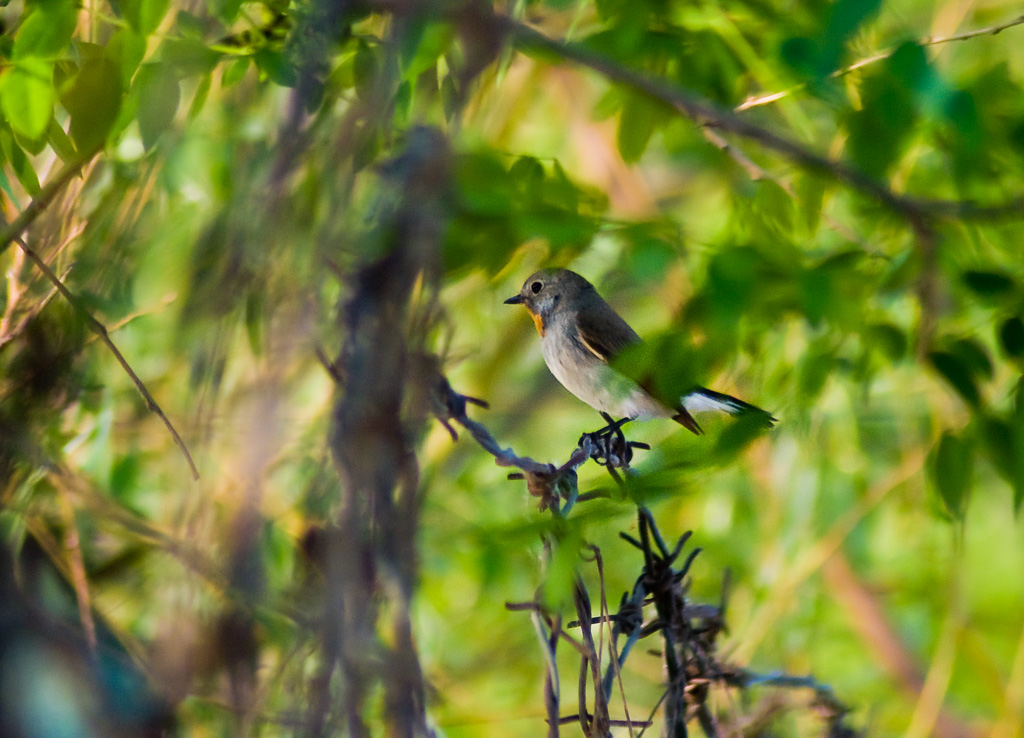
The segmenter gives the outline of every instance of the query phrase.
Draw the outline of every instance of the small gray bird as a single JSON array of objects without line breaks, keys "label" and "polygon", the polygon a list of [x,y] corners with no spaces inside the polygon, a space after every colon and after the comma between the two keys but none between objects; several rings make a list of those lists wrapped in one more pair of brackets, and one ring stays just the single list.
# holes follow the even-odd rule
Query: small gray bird
[{"label": "small gray bird", "polygon": [[737,398],[700,387],[695,388],[673,405],[662,403],[639,384],[613,368],[609,363],[624,349],[642,340],[582,276],[569,270],[539,270],[526,280],[519,294],[505,300],[505,304],[523,304],[530,314],[541,337],[542,353],[548,368],[560,383],[578,398],[600,412],[619,418],[638,419],[671,418],[699,436],[703,432],[691,413],[705,411],[722,411],[730,414],[757,413],[774,422],[767,412]]}]

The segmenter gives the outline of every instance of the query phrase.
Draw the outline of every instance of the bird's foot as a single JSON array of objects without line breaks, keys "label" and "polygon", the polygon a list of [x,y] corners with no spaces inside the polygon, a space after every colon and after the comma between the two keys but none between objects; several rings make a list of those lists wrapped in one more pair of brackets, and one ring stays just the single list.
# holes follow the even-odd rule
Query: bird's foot
[{"label": "bird's foot", "polygon": [[583,434],[578,442],[580,446],[588,445],[591,458],[601,465],[616,468],[627,468],[633,456],[633,450],[637,448],[647,450],[651,447],[645,443],[627,441],[621,428],[632,419],[625,418],[615,421],[608,414],[601,412],[602,417],[606,420],[607,425],[597,431]]}]

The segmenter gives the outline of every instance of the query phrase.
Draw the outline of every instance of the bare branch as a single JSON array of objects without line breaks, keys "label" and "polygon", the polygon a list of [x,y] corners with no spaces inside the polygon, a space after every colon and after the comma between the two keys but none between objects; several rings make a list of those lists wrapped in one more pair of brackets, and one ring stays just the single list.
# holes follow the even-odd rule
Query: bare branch
[{"label": "bare branch", "polygon": [[[918,41],[920,46],[931,46],[967,40],[985,36],[995,35],[1010,28],[1024,24],[1024,14],[1013,19],[997,25],[944,37],[927,37]],[[778,91],[750,97],[733,110],[740,112],[756,107],[770,104],[784,98],[805,87],[805,84],[783,91]],[[847,66],[832,72],[828,78],[839,78],[851,72],[889,58],[895,53],[896,49],[890,49],[859,60]]]},{"label": "bare branch", "polygon": [[186,445],[178,432],[142,381],[113,342],[105,326],[90,313],[81,302],[64,284],[39,255],[21,239],[20,234],[12,237],[24,253],[52,284],[84,321],[87,326],[107,347],[133,383],[146,402],[148,410],[157,415],[168,430],[177,446],[187,461],[194,481],[201,477]]},{"label": "bare branch", "polygon": [[532,28],[505,16],[497,15],[495,20],[520,47],[537,49],[556,54],[602,74],[609,80],[628,87],[668,106],[699,124],[752,140],[805,168],[833,179],[875,200],[888,209],[912,221],[928,219],[983,220],[1016,219],[1024,217],[1024,194],[1002,203],[983,205],[967,201],[909,196],[897,193],[884,184],[845,163],[817,152],[801,143],[743,118],[732,111],[724,109],[688,90],[628,69],[607,57],[590,51],[578,45],[553,39]]}]

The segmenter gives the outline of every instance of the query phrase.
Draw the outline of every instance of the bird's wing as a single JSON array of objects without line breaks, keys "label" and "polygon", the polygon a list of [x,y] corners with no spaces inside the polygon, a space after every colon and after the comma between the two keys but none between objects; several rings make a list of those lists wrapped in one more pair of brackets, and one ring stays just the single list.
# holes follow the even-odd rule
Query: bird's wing
[{"label": "bird's wing", "polygon": [[581,312],[576,319],[577,333],[582,345],[602,361],[609,362],[627,347],[640,342],[640,338],[626,322],[610,308],[606,310]]}]

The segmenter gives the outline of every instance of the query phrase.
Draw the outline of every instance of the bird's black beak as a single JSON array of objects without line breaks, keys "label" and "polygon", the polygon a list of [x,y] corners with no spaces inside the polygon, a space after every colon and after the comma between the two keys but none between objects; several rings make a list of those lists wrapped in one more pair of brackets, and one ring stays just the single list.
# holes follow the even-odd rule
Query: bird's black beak
[{"label": "bird's black beak", "polygon": [[504,301],[504,304],[512,305],[516,305],[524,303],[524,298],[520,295],[516,295],[509,298]]}]

